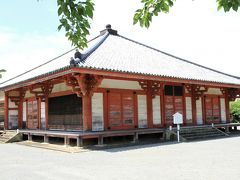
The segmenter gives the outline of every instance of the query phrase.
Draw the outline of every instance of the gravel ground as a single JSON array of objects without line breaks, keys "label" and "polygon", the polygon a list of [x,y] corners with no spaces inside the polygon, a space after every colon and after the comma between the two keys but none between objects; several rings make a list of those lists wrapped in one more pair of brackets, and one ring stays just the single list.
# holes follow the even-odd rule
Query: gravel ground
[{"label": "gravel ground", "polygon": [[214,140],[185,143],[167,143],[118,148],[96,151],[90,151],[78,153],[67,153],[31,147],[15,144],[0,144],[0,180],[76,180],[89,180],[87,179],[110,180],[162,180],[166,179],[173,180],[216,180],[227,179],[229,180],[240,179],[240,137],[227,138]]}]

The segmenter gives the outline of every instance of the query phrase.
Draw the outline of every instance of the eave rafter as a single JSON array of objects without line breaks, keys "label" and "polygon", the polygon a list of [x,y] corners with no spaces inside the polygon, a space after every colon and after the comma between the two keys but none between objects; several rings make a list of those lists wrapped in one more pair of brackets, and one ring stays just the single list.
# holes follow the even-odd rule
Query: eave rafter
[{"label": "eave rafter", "polygon": [[227,97],[229,101],[235,101],[235,99],[239,96],[240,92],[240,89],[232,88],[222,88],[220,89],[222,93],[222,94],[226,96]]},{"label": "eave rafter", "polygon": [[103,79],[103,76],[96,75],[84,74],[74,74],[66,76],[65,81],[66,85],[71,87],[72,91],[78,95],[76,96],[83,96],[88,95],[92,96],[93,93],[98,87],[101,83]]},{"label": "eave rafter", "polygon": [[202,85],[186,84],[185,86],[187,89],[189,93],[191,93],[194,99],[197,100],[206,92],[208,91],[208,87],[203,85]]},{"label": "eave rafter", "polygon": [[162,88],[160,81],[144,80],[138,81],[139,83],[139,84],[143,90],[147,93],[151,94],[151,97],[154,98],[155,98],[156,95],[159,94]]},{"label": "eave rafter", "polygon": [[54,84],[49,81],[45,81],[47,82],[37,84],[35,85],[30,86],[29,89],[30,93],[34,94],[36,98],[41,98],[43,102],[49,95],[50,95],[54,86]]},{"label": "eave rafter", "polygon": [[5,92],[8,96],[11,101],[15,103],[15,104],[17,107],[22,99],[23,101],[23,99],[25,96],[27,89],[23,88],[20,88],[13,91],[18,92],[18,95],[9,95],[12,93],[8,92]]}]

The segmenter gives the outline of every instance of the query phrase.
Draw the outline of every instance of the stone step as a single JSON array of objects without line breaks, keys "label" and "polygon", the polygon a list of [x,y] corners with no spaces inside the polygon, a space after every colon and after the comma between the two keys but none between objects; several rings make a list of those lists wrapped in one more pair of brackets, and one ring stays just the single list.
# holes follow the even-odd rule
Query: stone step
[{"label": "stone step", "polygon": [[222,134],[221,132],[215,130],[213,131],[206,131],[192,132],[189,133],[185,132],[183,133],[180,131],[181,136],[182,135],[189,135],[202,134],[209,134],[213,133]]},{"label": "stone step", "polygon": [[206,128],[204,129],[180,129],[181,132],[198,132],[209,131],[216,130],[212,128]]},{"label": "stone step", "polygon": [[5,143],[11,141],[11,139],[15,137],[17,134],[17,132],[15,131],[7,131],[3,132],[0,136],[0,141],[1,143]]},{"label": "stone step", "polygon": [[183,135],[180,133],[181,136],[185,138],[189,137],[200,136],[213,135],[224,135],[224,134],[216,132],[206,133],[202,132],[204,133],[189,134],[185,134]]},{"label": "stone step", "polygon": [[214,133],[210,134],[200,134],[185,136],[181,136],[184,137],[186,139],[192,138],[205,137],[210,136],[208,137],[213,136],[226,136],[223,134],[217,134]]},{"label": "stone step", "polygon": [[227,137],[223,134],[224,135],[218,135],[213,134],[213,135],[200,136],[196,136],[185,138],[189,141],[190,140],[195,140],[206,139],[216,138],[220,137],[218,138],[223,137]]},{"label": "stone step", "polygon": [[180,130],[180,136],[187,140],[195,140],[211,138],[222,137],[226,135],[223,133],[222,133],[216,129],[215,129],[211,127],[206,127],[208,128],[187,128],[187,129],[185,128]]}]

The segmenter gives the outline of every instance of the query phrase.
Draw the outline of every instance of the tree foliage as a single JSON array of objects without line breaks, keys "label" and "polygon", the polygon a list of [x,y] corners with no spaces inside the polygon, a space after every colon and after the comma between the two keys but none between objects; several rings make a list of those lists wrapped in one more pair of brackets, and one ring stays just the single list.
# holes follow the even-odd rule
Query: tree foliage
[{"label": "tree foliage", "polygon": [[232,102],[230,104],[230,112],[233,118],[233,121],[236,122],[240,122],[240,100],[236,100],[238,101]]},{"label": "tree foliage", "polygon": [[[87,41],[86,36],[89,35],[90,22],[93,17],[94,5],[93,0],[57,0],[58,8],[58,13],[60,24],[58,27],[58,31],[64,28],[66,32],[66,36],[72,43],[72,45],[77,47],[81,49],[87,47]],[[159,13],[168,13],[176,0],[141,0],[143,7],[136,10],[133,19],[133,24],[137,24],[139,23],[141,27],[149,28],[150,25],[154,16],[158,16]],[[232,9],[237,12],[240,5],[240,0],[216,0],[218,6],[218,10],[223,9],[226,13]]]},{"label": "tree foliage", "polygon": [[94,4],[91,0],[80,1],[78,0],[57,0],[58,8],[58,13],[60,24],[57,29],[60,30],[64,28],[66,32],[66,37],[71,41],[73,45],[82,49],[87,46],[87,41],[86,36],[89,35],[90,24],[90,20],[93,18]]}]

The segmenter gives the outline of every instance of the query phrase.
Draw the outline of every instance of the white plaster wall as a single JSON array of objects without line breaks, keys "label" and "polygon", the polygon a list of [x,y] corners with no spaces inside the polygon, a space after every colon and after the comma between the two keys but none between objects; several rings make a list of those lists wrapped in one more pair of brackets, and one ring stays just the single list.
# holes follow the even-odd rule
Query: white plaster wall
[{"label": "white plaster wall", "polygon": [[141,128],[147,128],[147,110],[146,95],[139,95],[137,96],[138,100],[138,127]]},{"label": "white plaster wall", "polygon": [[221,93],[220,88],[209,88],[207,92],[204,94],[209,94],[218,95],[222,95],[222,91]]},{"label": "white plaster wall", "polygon": [[15,105],[15,103],[10,100],[10,97],[9,99],[9,108],[15,108],[19,107]]},{"label": "white plaster wall", "polygon": [[186,106],[186,117],[187,121],[192,121],[192,104],[191,97],[187,97],[185,98]]},{"label": "white plaster wall", "polygon": [[155,99],[154,97],[152,101],[153,111],[153,123],[154,125],[158,125],[161,124],[161,108],[160,110],[161,105],[160,100],[160,96],[155,96]]},{"label": "white plaster wall", "polygon": [[104,129],[103,111],[103,94],[101,93],[94,93],[92,97],[92,131],[103,131]]},{"label": "white plaster wall", "polygon": [[45,124],[45,119],[46,121],[45,114],[45,102],[41,102],[41,115],[40,113],[41,117],[41,128],[45,128],[46,127]]},{"label": "white plaster wall", "polygon": [[226,123],[226,109],[225,102],[225,98],[220,98],[221,113],[221,121],[224,123]]},{"label": "white plaster wall", "polygon": [[99,87],[105,88],[109,88],[124,89],[128,89],[141,90],[141,87],[137,81],[131,81],[119,80],[107,79],[103,79],[103,80]]},{"label": "white plaster wall", "polygon": [[70,90],[72,89],[64,83],[58,83],[60,84],[55,84],[52,90],[52,92],[58,92]]},{"label": "white plaster wall", "polygon": [[197,124],[203,124],[203,119],[202,108],[202,104],[201,97],[197,100],[196,101],[196,105],[197,119]]},{"label": "white plaster wall", "polygon": [[23,102],[23,109],[22,118],[25,123],[27,118],[26,109],[26,102]]},{"label": "white plaster wall", "polygon": [[0,91],[0,101],[3,101],[5,98],[4,91]]}]

